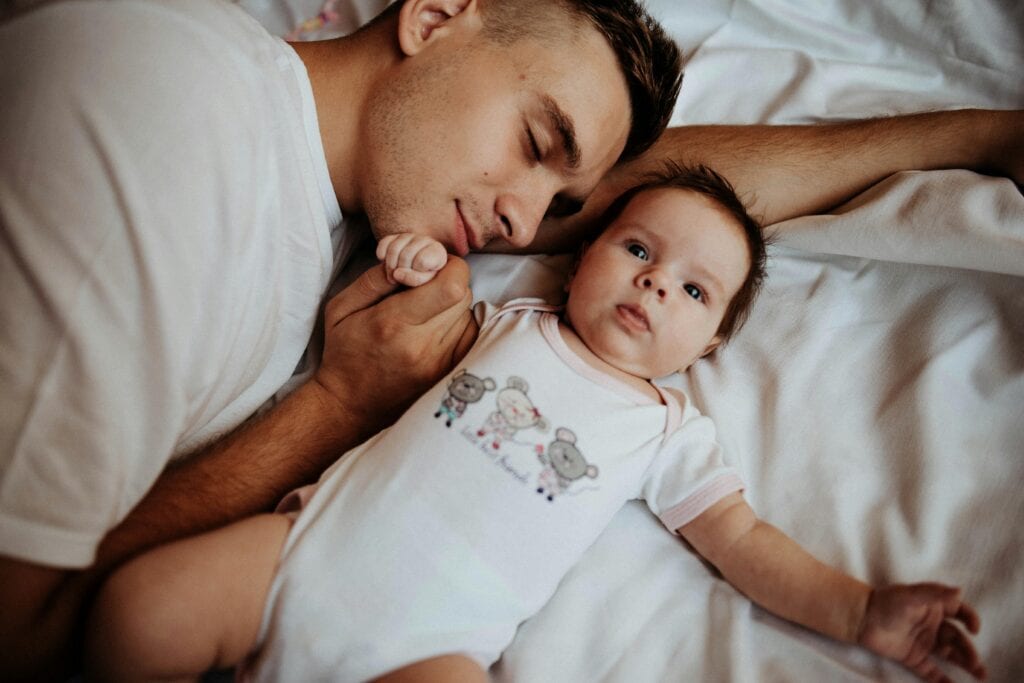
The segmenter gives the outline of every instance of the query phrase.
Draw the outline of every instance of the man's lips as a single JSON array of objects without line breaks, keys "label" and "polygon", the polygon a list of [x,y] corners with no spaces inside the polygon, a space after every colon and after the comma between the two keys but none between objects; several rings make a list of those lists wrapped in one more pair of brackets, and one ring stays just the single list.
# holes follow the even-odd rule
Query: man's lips
[{"label": "man's lips", "polygon": [[453,238],[454,242],[453,246],[456,254],[463,258],[471,250],[478,251],[482,246],[478,241],[471,227],[466,220],[462,212],[460,203],[457,199],[455,202],[456,212],[456,224]]},{"label": "man's lips", "polygon": [[641,332],[646,332],[650,330],[649,320],[645,311],[642,306],[634,305],[621,304],[616,307],[619,320],[629,329]]}]

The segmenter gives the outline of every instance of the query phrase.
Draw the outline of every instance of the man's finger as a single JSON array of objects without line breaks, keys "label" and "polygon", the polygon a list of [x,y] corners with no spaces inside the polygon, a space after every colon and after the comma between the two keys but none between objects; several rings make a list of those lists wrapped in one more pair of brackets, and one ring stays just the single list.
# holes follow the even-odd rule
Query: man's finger
[{"label": "man's finger", "polygon": [[388,300],[387,305],[394,306],[394,313],[405,323],[416,325],[426,323],[440,314],[451,311],[457,318],[467,306],[466,300],[468,291],[469,271],[465,261],[456,257],[451,257],[443,268],[439,271],[432,281],[419,287],[401,292]]},{"label": "man's finger", "polygon": [[367,270],[354,281],[339,293],[328,303],[326,311],[326,324],[329,329],[341,320],[356,312],[367,308],[379,302],[397,289],[399,284],[389,282],[383,265],[378,264]]}]

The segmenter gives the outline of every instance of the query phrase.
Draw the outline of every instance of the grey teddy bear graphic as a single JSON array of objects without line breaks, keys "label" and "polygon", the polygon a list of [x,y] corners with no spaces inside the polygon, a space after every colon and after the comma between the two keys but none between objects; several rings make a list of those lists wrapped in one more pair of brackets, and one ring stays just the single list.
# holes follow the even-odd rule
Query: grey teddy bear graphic
[{"label": "grey teddy bear graphic", "polygon": [[434,417],[439,417],[443,414],[447,415],[446,426],[450,427],[453,420],[457,419],[463,415],[468,404],[478,402],[486,392],[496,389],[496,382],[491,378],[482,379],[462,369],[453,376],[449,384],[444,398]]},{"label": "grey teddy bear graphic", "polygon": [[598,467],[588,463],[576,445],[576,434],[567,428],[558,428],[555,433],[555,440],[550,443],[546,451],[537,455],[544,467],[538,476],[538,484],[537,493],[546,494],[548,501],[553,501],[555,496],[564,493],[573,482],[583,477],[594,478],[598,477]]}]

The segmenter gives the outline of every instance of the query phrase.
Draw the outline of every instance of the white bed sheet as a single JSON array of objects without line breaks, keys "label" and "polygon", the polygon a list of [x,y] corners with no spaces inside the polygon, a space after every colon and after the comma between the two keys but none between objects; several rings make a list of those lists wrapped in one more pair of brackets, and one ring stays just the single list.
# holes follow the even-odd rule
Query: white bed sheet
[{"label": "white bed sheet", "polygon": [[[1012,183],[963,171],[899,174],[831,213],[782,223],[783,239],[772,250],[768,286],[743,331],[720,355],[669,381],[688,389],[700,407],[717,421],[722,441],[750,485],[746,495],[756,510],[822,558],[872,583],[935,579],[961,585],[984,619],[977,643],[995,681],[1024,681],[1024,303],[1024,199]],[[939,0],[691,0],[648,3],[688,54],[685,82],[673,123],[808,122],[967,106],[1024,109],[1024,2]],[[492,676],[500,682],[787,681],[910,681],[908,672],[857,649],[829,641],[765,613],[723,582],[637,503],[622,511],[538,615],[524,624]],[[472,256],[477,297],[500,301],[521,294],[558,295],[565,257]],[[268,27],[282,34],[320,8],[315,0],[243,0]],[[384,2],[341,2],[342,23],[318,35],[335,34],[371,17]]]}]

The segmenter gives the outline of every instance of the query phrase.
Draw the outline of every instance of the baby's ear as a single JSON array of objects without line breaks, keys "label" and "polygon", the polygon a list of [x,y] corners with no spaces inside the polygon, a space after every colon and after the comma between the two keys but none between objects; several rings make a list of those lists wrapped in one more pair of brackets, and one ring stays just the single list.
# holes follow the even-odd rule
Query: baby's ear
[{"label": "baby's ear", "polygon": [[[698,359],[703,358],[714,352],[720,345],[724,341],[720,335],[715,335],[696,359],[694,359],[693,363]],[[680,368],[679,372],[684,375],[692,365],[691,361],[690,365]]]},{"label": "baby's ear", "polygon": [[702,352],[699,357],[701,358],[705,357],[710,354],[718,348],[723,341],[722,337],[719,335],[715,335],[708,344]]},{"label": "baby's ear", "polygon": [[589,247],[590,243],[585,241],[581,243],[577,251],[569,271],[563,288],[565,292],[569,292],[572,283],[578,270],[579,266],[586,251]]}]

